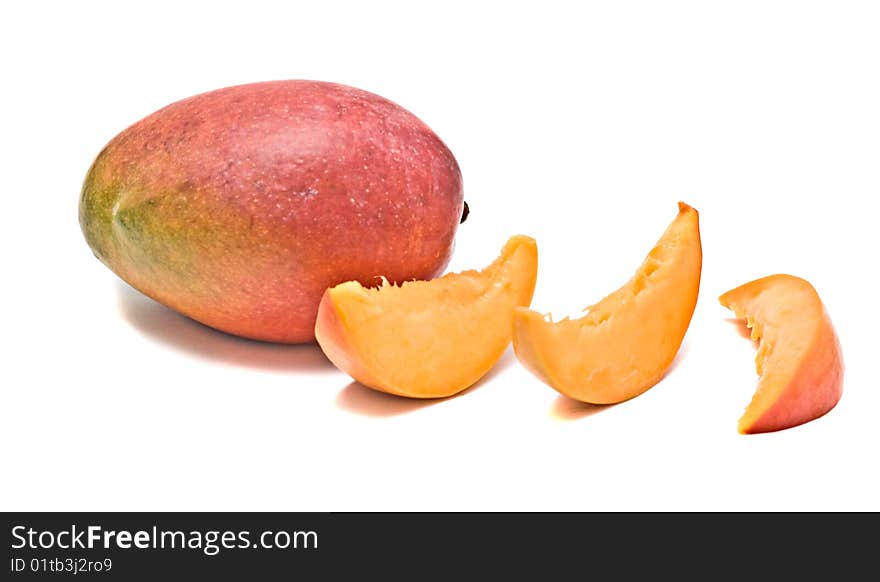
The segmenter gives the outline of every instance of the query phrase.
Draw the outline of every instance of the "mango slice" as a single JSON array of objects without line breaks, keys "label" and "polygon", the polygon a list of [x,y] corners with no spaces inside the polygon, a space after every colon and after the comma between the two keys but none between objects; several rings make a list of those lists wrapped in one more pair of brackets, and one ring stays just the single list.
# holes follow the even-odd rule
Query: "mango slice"
[{"label": "mango slice", "polygon": [[756,358],[756,368],[760,379],[753,397],[738,422],[739,433],[748,434],[776,431],[799,425],[824,415],[836,405],[842,394],[844,368],[841,347],[832,323],[816,290],[808,281],[792,275],[778,274],[751,281],[721,295],[719,299],[722,305],[732,310],[738,318],[746,320],[752,339],[759,342]]},{"label": "mango slice", "polygon": [[415,398],[434,398],[451,396],[473,385],[491,369],[511,342],[514,307],[530,305],[537,277],[537,247],[534,239],[521,235],[510,237],[496,261],[481,271],[472,270],[447,274],[434,280],[405,282],[399,286],[385,283],[379,288],[365,287],[355,281],[346,282],[326,290],[320,302],[315,330],[317,341],[329,359],[340,369],[365,386],[388,393]]},{"label": "mango slice", "polygon": [[632,278],[623,286],[586,310],[582,317],[553,322],[551,318],[526,308],[518,308],[515,312],[514,347],[517,357],[535,375],[561,393],[579,401],[596,404],[611,404],[631,399],[652,387],[663,377],[676,355],[690,323],[696,305],[701,279],[702,256],[698,211],[684,203],[679,203],[679,212]]}]

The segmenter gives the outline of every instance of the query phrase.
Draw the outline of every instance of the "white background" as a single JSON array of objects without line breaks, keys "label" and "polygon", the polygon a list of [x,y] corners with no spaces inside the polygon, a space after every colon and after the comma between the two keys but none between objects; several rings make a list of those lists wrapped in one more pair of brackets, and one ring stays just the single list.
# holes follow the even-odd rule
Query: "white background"
[{"label": "white background", "polygon": [[[763,2],[759,2],[303,3],[63,2],[4,3],[0,16],[3,285],[0,509],[8,510],[880,510],[877,350],[877,201],[880,183],[880,8],[873,2]],[[705,264],[700,300],[676,365],[662,382],[635,400],[595,409],[563,399],[528,373],[509,351],[481,384],[453,399],[429,403],[386,396],[354,384],[313,346],[277,346],[236,339],[187,320],[131,290],[92,256],[78,228],[77,205],[81,182],[94,156],[115,133],[160,107],[189,95],[232,84],[280,78],[309,78],[346,83],[381,94],[412,110],[441,136],[460,162],[472,215],[460,229],[450,270],[482,267],[494,258],[509,235],[522,232],[538,239],[541,268],[532,307],[559,315],[574,313],[626,282],[676,212],[676,201],[684,200],[700,210]],[[767,435],[740,436],[735,426],[756,385],[753,348],[716,297],[733,286],[776,271],[804,276],[820,291],[840,335],[846,363],[844,397],[829,415],[800,427]]]}]

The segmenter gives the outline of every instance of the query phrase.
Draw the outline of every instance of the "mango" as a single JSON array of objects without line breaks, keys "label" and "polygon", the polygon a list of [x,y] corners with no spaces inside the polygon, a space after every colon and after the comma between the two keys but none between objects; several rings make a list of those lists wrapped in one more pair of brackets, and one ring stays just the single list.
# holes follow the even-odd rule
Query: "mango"
[{"label": "mango", "polygon": [[527,307],[516,307],[514,315],[514,352],[521,363],[537,377],[565,396],[589,404],[613,404],[634,398],[657,384],[666,374],[679,350],[692,318],[698,298],[702,271],[702,246],[697,209],[679,201],[679,211],[629,281],[596,303],[586,308],[583,316],[553,321],[551,314],[542,314]]},{"label": "mango", "polygon": [[282,80],[227,87],[174,102],[137,122],[113,138],[96,157],[85,178],[78,207],[83,236],[95,255],[121,279],[151,298],[199,322],[231,334],[270,342],[312,343],[318,307],[325,289],[350,280],[366,285],[431,279],[441,274],[451,257],[456,231],[465,214],[461,169],[448,147],[422,120],[392,101],[354,87],[319,81]]},{"label": "mango", "polygon": [[753,396],[738,422],[738,431],[742,434],[754,434],[779,431],[801,425],[821,417],[834,408],[842,397],[844,369],[842,350],[834,325],[816,289],[806,280],[790,274],[775,274],[750,281],[719,296],[720,303],[733,311],[737,318],[744,320],[751,331],[751,338],[757,342],[756,369],[760,379]]},{"label": "mango", "polygon": [[536,240],[524,235],[514,235],[508,239],[497,259],[483,269],[449,273],[430,281],[406,282],[399,286],[386,283],[377,288],[365,288],[355,281],[343,283],[326,291],[320,304],[316,326],[317,341],[329,360],[360,383],[375,390],[409,398],[440,398],[455,395],[474,385],[493,368],[512,340],[514,309],[530,305],[536,284],[538,260]]}]

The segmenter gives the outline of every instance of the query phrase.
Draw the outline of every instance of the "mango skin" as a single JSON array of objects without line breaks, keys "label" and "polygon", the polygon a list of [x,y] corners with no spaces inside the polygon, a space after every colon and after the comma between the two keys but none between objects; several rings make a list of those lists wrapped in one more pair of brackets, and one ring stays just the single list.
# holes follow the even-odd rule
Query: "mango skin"
[{"label": "mango skin", "polygon": [[85,239],[96,256],[127,283],[161,303],[208,326],[243,337],[281,343],[314,342],[314,326],[323,290],[350,279],[375,286],[383,276],[393,282],[437,277],[449,262],[464,203],[460,168],[450,150],[428,126],[402,107],[380,96],[348,86],[318,81],[284,80],[228,87],[181,100],[153,113],[115,136],[97,156],[85,178],[79,205],[79,220]]}]

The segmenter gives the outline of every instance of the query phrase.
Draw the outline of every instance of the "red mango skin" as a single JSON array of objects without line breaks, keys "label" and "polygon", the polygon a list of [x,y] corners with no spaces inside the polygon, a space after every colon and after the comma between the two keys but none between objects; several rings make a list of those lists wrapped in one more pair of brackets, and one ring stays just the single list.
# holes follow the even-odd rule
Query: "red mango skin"
[{"label": "red mango skin", "polygon": [[317,81],[285,80],[234,86],[190,97],[159,110],[119,133],[100,153],[87,173],[80,198],[79,219],[84,236],[95,255],[122,279],[151,298],[210,327],[247,338],[282,343],[312,342],[319,301],[325,289],[350,279],[374,286],[383,276],[393,282],[437,277],[448,264],[464,205],[461,171],[454,157],[438,136],[412,113],[383,97],[345,85]]}]

